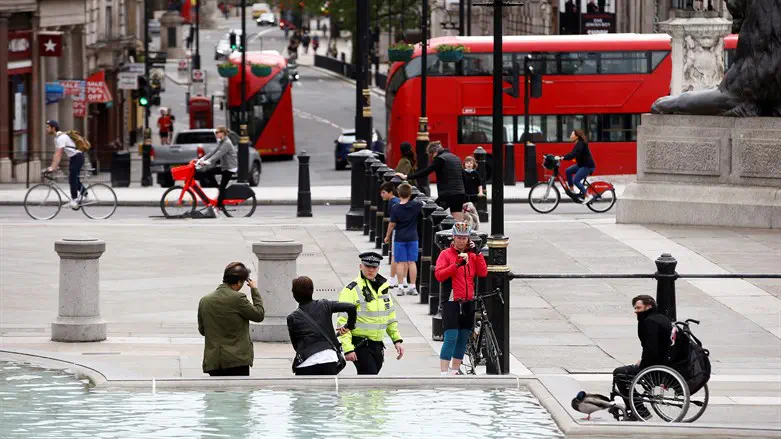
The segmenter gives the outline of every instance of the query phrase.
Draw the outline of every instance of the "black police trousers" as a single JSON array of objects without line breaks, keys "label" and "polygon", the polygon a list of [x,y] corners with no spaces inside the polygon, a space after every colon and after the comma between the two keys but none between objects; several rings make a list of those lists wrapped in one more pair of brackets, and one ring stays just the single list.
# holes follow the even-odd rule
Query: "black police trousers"
[{"label": "black police trousers", "polygon": [[354,362],[358,375],[377,375],[383,366],[384,358],[384,343],[373,341],[365,338],[353,337],[352,341],[355,348],[355,352],[358,360]]}]

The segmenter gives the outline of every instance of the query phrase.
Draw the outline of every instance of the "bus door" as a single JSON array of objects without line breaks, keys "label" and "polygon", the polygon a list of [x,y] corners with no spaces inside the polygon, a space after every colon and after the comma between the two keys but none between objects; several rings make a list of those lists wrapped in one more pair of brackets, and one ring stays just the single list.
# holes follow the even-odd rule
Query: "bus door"
[{"label": "bus door", "polygon": [[200,96],[191,97],[189,104],[190,125],[190,129],[209,128],[213,128],[213,110],[211,100],[208,98]]}]

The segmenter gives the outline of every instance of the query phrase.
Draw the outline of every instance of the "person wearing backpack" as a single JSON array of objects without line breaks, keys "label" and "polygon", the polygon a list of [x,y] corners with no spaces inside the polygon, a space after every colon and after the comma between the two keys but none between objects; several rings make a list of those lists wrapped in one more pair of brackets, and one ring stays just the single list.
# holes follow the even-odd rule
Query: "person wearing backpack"
[{"label": "person wearing backpack", "polygon": [[60,126],[56,120],[48,120],[46,123],[46,130],[47,134],[54,136],[55,144],[55,152],[50,166],[46,171],[50,173],[58,169],[61,158],[64,150],[69,160],[68,177],[70,189],[71,200],[68,205],[75,210],[79,208],[81,204],[85,189],[80,180],[80,173],[85,161],[84,154],[82,150],[77,145],[73,138],[74,137],[81,142],[85,141],[74,131],[66,133],[60,130]]}]

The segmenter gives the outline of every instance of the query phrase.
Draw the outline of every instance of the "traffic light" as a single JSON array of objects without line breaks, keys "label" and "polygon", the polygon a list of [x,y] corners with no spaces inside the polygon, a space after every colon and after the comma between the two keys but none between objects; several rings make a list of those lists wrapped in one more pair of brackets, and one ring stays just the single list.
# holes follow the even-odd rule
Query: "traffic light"
[{"label": "traffic light", "polygon": [[511,84],[511,87],[505,88],[504,87],[503,91],[512,97],[517,99],[520,95],[520,85],[519,78],[521,74],[521,67],[519,62],[513,61],[513,66],[511,70],[510,75],[503,75],[503,80]]},{"label": "traffic light", "polygon": [[530,98],[541,98],[543,93],[542,92],[542,83],[543,85],[542,75],[531,71],[530,74]]},{"label": "traffic light", "polygon": [[245,36],[244,34],[240,34],[238,40],[239,38],[239,43],[238,50],[240,51],[244,51],[246,46],[245,43]]},{"label": "traffic light", "polygon": [[132,99],[138,99],[138,103],[143,107],[149,106],[148,82],[144,76],[138,76],[138,88],[132,92]]},{"label": "traffic light", "polygon": [[231,32],[229,35],[229,43],[232,50],[237,50],[237,37],[235,33]]}]

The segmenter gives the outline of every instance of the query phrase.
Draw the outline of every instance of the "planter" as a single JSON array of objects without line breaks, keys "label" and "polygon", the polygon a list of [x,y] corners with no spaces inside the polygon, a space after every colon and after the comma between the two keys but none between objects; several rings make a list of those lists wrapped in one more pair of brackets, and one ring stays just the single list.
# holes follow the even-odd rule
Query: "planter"
[{"label": "planter", "polygon": [[272,71],[272,67],[267,65],[253,64],[251,67],[251,71],[255,76],[262,77],[266,77],[271,75]]},{"label": "planter", "polygon": [[238,73],[238,66],[232,64],[228,66],[222,65],[218,66],[218,74],[222,77],[226,78],[230,78],[237,75]]},{"label": "planter", "polygon": [[437,52],[437,56],[440,61],[447,63],[454,63],[459,61],[463,59],[464,54],[464,50],[451,50],[453,51]]},{"label": "planter", "polygon": [[413,52],[412,48],[408,49],[388,49],[388,56],[390,61],[395,62],[406,62],[410,60],[412,56]]}]

